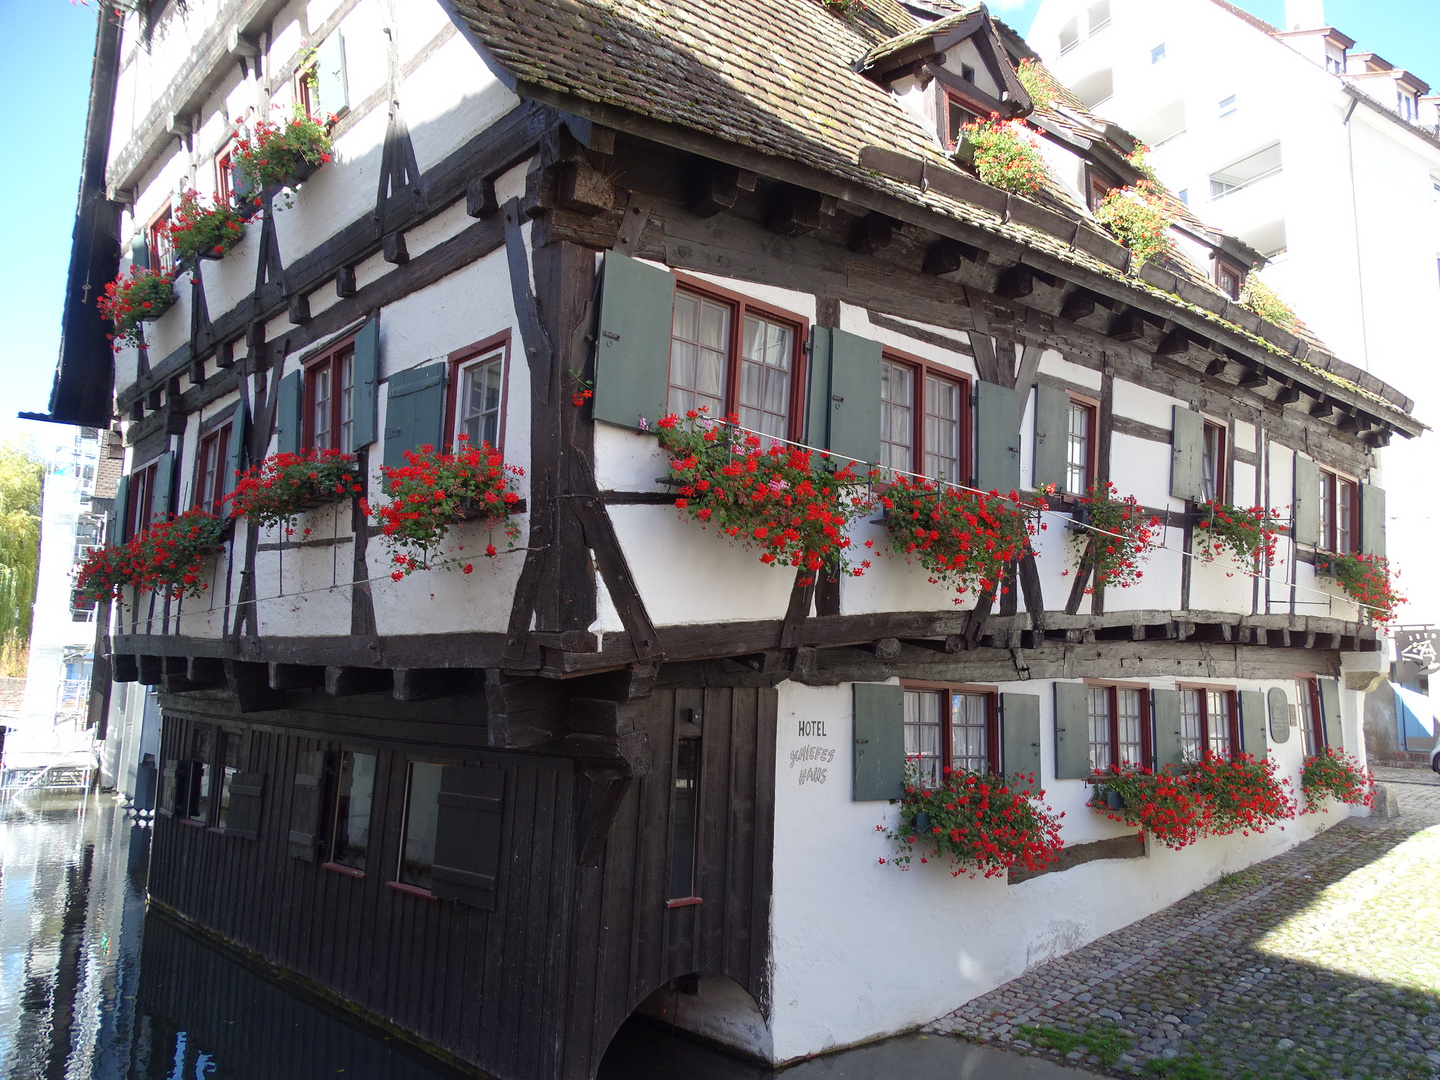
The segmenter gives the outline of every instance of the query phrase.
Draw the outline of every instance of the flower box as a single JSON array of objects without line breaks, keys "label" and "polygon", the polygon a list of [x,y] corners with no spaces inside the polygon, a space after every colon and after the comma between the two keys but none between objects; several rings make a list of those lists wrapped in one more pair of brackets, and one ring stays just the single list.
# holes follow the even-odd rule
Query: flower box
[{"label": "flower box", "polygon": [[138,316],[141,322],[155,322],[162,318],[176,302],[177,298],[173,293],[168,299],[154,304],[149,308],[142,311]]},{"label": "flower box", "polygon": [[1338,557],[1333,553],[1325,553],[1317,552],[1315,556],[1315,573],[1320,576],[1336,577],[1338,569]]},{"label": "flower box", "polygon": [[333,449],[273,455],[238,477],[234,490],[229,496],[232,517],[243,517],[261,526],[287,525],[296,514],[340,502],[363,492],[363,479],[357,472],[353,456]]}]

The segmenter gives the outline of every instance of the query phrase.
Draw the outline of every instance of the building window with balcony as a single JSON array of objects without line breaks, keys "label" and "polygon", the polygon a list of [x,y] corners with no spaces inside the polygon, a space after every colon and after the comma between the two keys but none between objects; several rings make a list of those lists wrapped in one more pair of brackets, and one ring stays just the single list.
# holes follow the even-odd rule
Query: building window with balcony
[{"label": "building window with balcony", "polygon": [[1206,754],[1223,760],[1232,760],[1239,751],[1240,741],[1236,692],[1230,688],[1181,686],[1181,745],[1183,761],[1188,762],[1200,761]]},{"label": "building window with balcony", "polygon": [[1098,2],[1091,5],[1088,11],[1088,34],[1092,35],[1109,26],[1111,21],[1110,0],[1098,0]]},{"label": "building window with balcony", "polygon": [[1106,771],[1113,767],[1148,766],[1152,759],[1149,690],[1143,684],[1112,683],[1090,683],[1088,706],[1090,767],[1096,771]]},{"label": "building window with balcony", "polygon": [[898,471],[919,472],[934,479],[959,484],[968,476],[970,425],[968,380],[912,357],[901,357],[887,353],[881,364],[881,465]]},{"label": "building window with balcony", "polygon": [[1331,471],[1319,469],[1319,485],[1320,549],[1342,554],[1350,553],[1358,547],[1359,501],[1359,482]]},{"label": "building window with balcony", "polygon": [[1238,112],[1238,104],[1236,95],[1231,95],[1220,100],[1218,107],[1219,118],[1224,119],[1230,117]]},{"label": "building window with balcony", "polygon": [[1212,200],[1221,198],[1280,172],[1282,168],[1281,148],[1279,142],[1251,153],[1227,166],[1212,173],[1210,179]]},{"label": "building window with balcony", "polygon": [[960,685],[951,686],[929,683],[906,683],[904,694],[904,731],[906,756],[916,762],[922,783],[933,788],[942,782],[945,771],[998,772],[1000,737],[997,693],[991,688]]},{"label": "building window with balcony", "polygon": [[121,542],[134,536],[148,528],[152,522],[152,505],[159,472],[159,460],[137,469],[130,474],[123,526],[124,535],[115,540]]},{"label": "building window with balcony", "polygon": [[1078,19],[1072,18],[1063,25],[1059,33],[1059,41],[1060,51],[1062,55],[1075,47],[1079,41]]},{"label": "building window with balcony", "polygon": [[669,379],[668,410],[681,414],[704,407],[713,417],[736,413],[742,427],[777,438],[799,439],[800,412],[793,404],[802,397],[804,320],[759,306],[744,298],[687,284],[676,290],[672,321],[672,346]]}]

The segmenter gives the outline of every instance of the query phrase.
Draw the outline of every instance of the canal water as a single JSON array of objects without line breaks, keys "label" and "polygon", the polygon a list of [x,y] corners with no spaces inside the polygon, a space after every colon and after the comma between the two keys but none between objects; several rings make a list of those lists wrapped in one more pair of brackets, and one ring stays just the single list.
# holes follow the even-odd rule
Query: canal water
[{"label": "canal water", "polygon": [[[0,1077],[4,1080],[315,1080],[326,1076],[353,1080],[455,1080],[464,1075],[342,1012],[299,996],[212,948],[144,906],[149,833],[108,796],[41,795],[0,802]],[[622,1031],[601,1069],[601,1080],[746,1080],[776,1074],[706,1051],[655,1027],[637,1024]]]}]

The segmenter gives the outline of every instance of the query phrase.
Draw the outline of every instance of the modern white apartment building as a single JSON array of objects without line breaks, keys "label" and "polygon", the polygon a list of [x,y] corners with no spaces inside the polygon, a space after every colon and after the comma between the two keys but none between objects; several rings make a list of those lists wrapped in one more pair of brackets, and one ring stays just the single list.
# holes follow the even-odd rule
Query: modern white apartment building
[{"label": "modern white apartment building", "polygon": [[[1287,0],[1285,28],[1274,27],[1221,0],[1043,0],[1027,41],[1087,104],[1150,144],[1155,171],[1204,221],[1237,236],[1268,258],[1261,275],[1333,351],[1416,396],[1416,414],[1432,426],[1440,424],[1440,142],[1436,97],[1421,78],[1390,64],[1325,21],[1321,0]],[[1430,556],[1437,525],[1434,509],[1416,496],[1432,480],[1433,449],[1426,440],[1403,441],[1380,455],[1390,500],[1389,558],[1402,571],[1401,586],[1411,601],[1401,613],[1402,622],[1429,622],[1440,616],[1440,566]],[[1211,269],[1218,284],[1230,270],[1218,260]]]}]

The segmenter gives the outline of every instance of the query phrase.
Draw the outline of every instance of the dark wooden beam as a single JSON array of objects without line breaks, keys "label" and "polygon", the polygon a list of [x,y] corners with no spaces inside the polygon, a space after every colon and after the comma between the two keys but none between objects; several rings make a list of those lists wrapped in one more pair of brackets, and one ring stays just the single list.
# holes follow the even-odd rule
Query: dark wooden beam
[{"label": "dark wooden beam", "polygon": [[324,670],[324,687],[327,694],[334,697],[343,697],[364,694],[390,692],[393,688],[393,679],[387,669],[334,666],[326,666]]},{"label": "dark wooden beam", "polygon": [[712,161],[702,161],[696,169],[692,179],[687,208],[691,213],[704,218],[712,217],[732,207],[743,194],[755,191],[757,176],[754,172],[731,165]]},{"label": "dark wooden beam", "polygon": [[584,162],[563,163],[558,169],[556,193],[559,205],[567,209],[590,213],[594,213],[613,209],[617,204],[616,196],[613,185],[607,176]]},{"label": "dark wooden beam", "polygon": [[337,296],[342,299],[354,297],[357,291],[357,282],[355,268],[351,266],[342,266],[337,271],[335,277],[335,288]]},{"label": "dark wooden beam", "polygon": [[395,668],[393,672],[393,697],[399,701],[415,701],[433,698],[462,695],[471,692],[470,671],[462,668],[421,669],[415,668]]},{"label": "dark wooden beam", "polygon": [[785,236],[805,236],[817,234],[823,226],[826,218],[834,215],[839,202],[834,197],[788,184],[778,184],[771,192],[764,219],[764,225],[768,231]]},{"label": "dark wooden beam", "polygon": [[231,693],[235,696],[240,713],[274,710],[284,707],[286,700],[285,694],[270,687],[268,665],[264,663],[255,663],[226,659],[224,665]]},{"label": "dark wooden beam", "polygon": [[1326,396],[1317,399],[1310,407],[1308,411],[1310,416],[1316,418],[1325,418],[1331,416],[1334,412],[1336,408],[1335,402]]},{"label": "dark wooden beam", "polygon": [[137,681],[149,686],[155,686],[161,684],[164,673],[164,660],[163,656],[145,655],[136,657],[138,668]]},{"label": "dark wooden beam", "polygon": [[1035,275],[1030,269],[1022,265],[1016,265],[1003,272],[998,279],[995,289],[996,295],[1010,299],[1017,299],[1030,296],[1035,291]]},{"label": "dark wooden beam", "polygon": [[1092,293],[1083,289],[1075,289],[1066,296],[1060,312],[1061,318],[1073,322],[1079,322],[1094,315],[1099,307],[1098,298]]},{"label": "dark wooden beam", "polygon": [[112,682],[137,682],[139,678],[137,656],[130,654],[115,653],[111,655]]},{"label": "dark wooden beam", "polygon": [[847,245],[850,251],[860,254],[871,255],[879,253],[893,242],[897,222],[885,215],[873,212],[855,220],[852,224]]},{"label": "dark wooden beam", "polygon": [[326,681],[326,668],[322,666],[275,663],[269,663],[268,668],[268,683],[272,690],[309,689],[323,687]]},{"label": "dark wooden beam", "polygon": [[466,188],[466,211],[468,216],[478,218],[493,216],[499,209],[493,177],[482,177],[471,181]]},{"label": "dark wooden beam", "polygon": [[410,258],[406,244],[404,232],[398,230],[386,234],[382,241],[382,257],[386,262],[398,265],[402,265],[408,262]]},{"label": "dark wooden beam", "polygon": [[223,661],[213,657],[189,656],[187,660],[186,675],[189,681],[198,688],[209,688],[225,685],[226,679]]},{"label": "dark wooden beam", "polygon": [[947,238],[941,238],[932,243],[926,252],[922,268],[923,273],[932,276],[940,276],[957,271],[967,264],[978,265],[982,256],[979,249],[959,241]]},{"label": "dark wooden beam", "polygon": [[1282,406],[1296,403],[1300,400],[1301,392],[1292,380],[1287,379],[1277,392],[1274,399],[1275,403]]},{"label": "dark wooden beam", "polygon": [[308,296],[298,293],[291,296],[288,303],[287,314],[288,321],[293,325],[302,325],[310,321],[311,315]]},{"label": "dark wooden beam", "polygon": [[1162,340],[1157,349],[1157,355],[1173,357],[1182,357],[1189,353],[1194,342],[1192,336],[1187,332],[1181,329],[1175,329],[1168,333]]},{"label": "dark wooden beam", "polygon": [[1114,316],[1110,321],[1106,331],[1107,336],[1118,342],[1132,342],[1143,339],[1145,335],[1144,326],[1144,321],[1138,312],[1131,310],[1127,310]]},{"label": "dark wooden beam", "polygon": [[1268,375],[1264,368],[1259,365],[1248,365],[1236,385],[1241,388],[1254,389],[1266,386],[1269,380]]},{"label": "dark wooden beam", "polygon": [[1227,369],[1229,361],[1224,357],[1217,356],[1211,359],[1207,364],[1205,370],[1206,377],[1216,378],[1224,374]]}]

